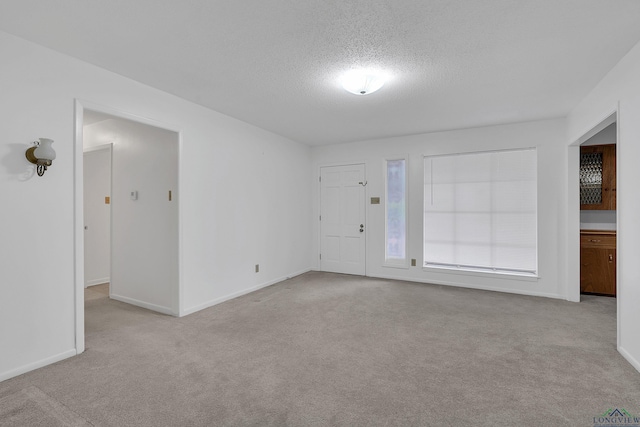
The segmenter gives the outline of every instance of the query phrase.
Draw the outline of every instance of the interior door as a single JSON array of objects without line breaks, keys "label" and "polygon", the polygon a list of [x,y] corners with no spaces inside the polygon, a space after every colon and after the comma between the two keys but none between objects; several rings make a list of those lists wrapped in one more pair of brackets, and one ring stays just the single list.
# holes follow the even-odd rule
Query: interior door
[{"label": "interior door", "polygon": [[356,164],[342,166],[322,167],[320,176],[321,194],[321,213],[320,220],[321,240],[320,269],[324,271],[360,275],[365,275],[366,234],[365,229],[365,164]]},{"label": "interior door", "polygon": [[85,254],[84,259],[85,287],[110,282],[110,207],[111,185],[111,145],[107,145],[96,150],[84,152],[84,230],[84,242]]}]

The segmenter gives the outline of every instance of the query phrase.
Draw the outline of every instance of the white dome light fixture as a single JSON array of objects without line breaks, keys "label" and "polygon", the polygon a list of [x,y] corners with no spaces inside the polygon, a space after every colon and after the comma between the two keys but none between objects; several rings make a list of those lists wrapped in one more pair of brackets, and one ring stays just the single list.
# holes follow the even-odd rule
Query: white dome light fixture
[{"label": "white dome light fixture", "polygon": [[346,73],[345,73],[341,80],[342,85],[344,89],[353,94],[360,96],[370,94],[380,89],[384,85],[386,78],[384,75],[367,70],[352,70]]}]

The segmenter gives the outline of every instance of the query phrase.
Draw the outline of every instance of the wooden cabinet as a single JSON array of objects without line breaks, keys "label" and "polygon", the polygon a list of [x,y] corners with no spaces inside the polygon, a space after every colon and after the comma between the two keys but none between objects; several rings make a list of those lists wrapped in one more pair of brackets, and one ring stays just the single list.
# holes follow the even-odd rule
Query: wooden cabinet
[{"label": "wooden cabinet", "polygon": [[584,146],[580,148],[580,210],[616,210],[616,144],[609,144],[607,145],[600,145]]},{"label": "wooden cabinet", "polygon": [[580,237],[580,286],[581,292],[612,296],[616,295],[616,231],[582,230]]}]

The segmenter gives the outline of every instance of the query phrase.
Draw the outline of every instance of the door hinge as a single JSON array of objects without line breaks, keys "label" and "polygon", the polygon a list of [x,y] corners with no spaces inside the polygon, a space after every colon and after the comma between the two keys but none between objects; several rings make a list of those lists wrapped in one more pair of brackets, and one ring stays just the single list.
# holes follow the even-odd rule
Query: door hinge
[{"label": "door hinge", "polygon": [[321,216],[320,214],[319,219],[321,222]]},{"label": "door hinge", "polygon": [[319,182],[321,182],[321,175],[319,178]]},{"label": "door hinge", "polygon": [[322,257],[321,254],[319,254],[319,258],[321,261]]}]

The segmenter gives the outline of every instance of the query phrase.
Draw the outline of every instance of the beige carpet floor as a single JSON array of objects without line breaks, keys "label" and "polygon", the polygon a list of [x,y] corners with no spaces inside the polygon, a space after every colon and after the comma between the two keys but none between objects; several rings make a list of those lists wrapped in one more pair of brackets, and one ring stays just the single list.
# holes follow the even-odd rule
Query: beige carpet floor
[{"label": "beige carpet floor", "polygon": [[109,283],[103,283],[105,284],[96,285],[85,288],[85,302],[91,300],[104,298],[108,298],[109,294]]},{"label": "beige carpet floor", "polygon": [[640,374],[622,358],[616,349],[615,298],[585,297],[582,303],[448,287],[312,272],[180,319],[165,316],[102,297],[86,300],[86,353],[0,383],[0,425],[179,426],[594,426],[593,418],[612,408],[622,408],[634,415],[640,414]]}]

